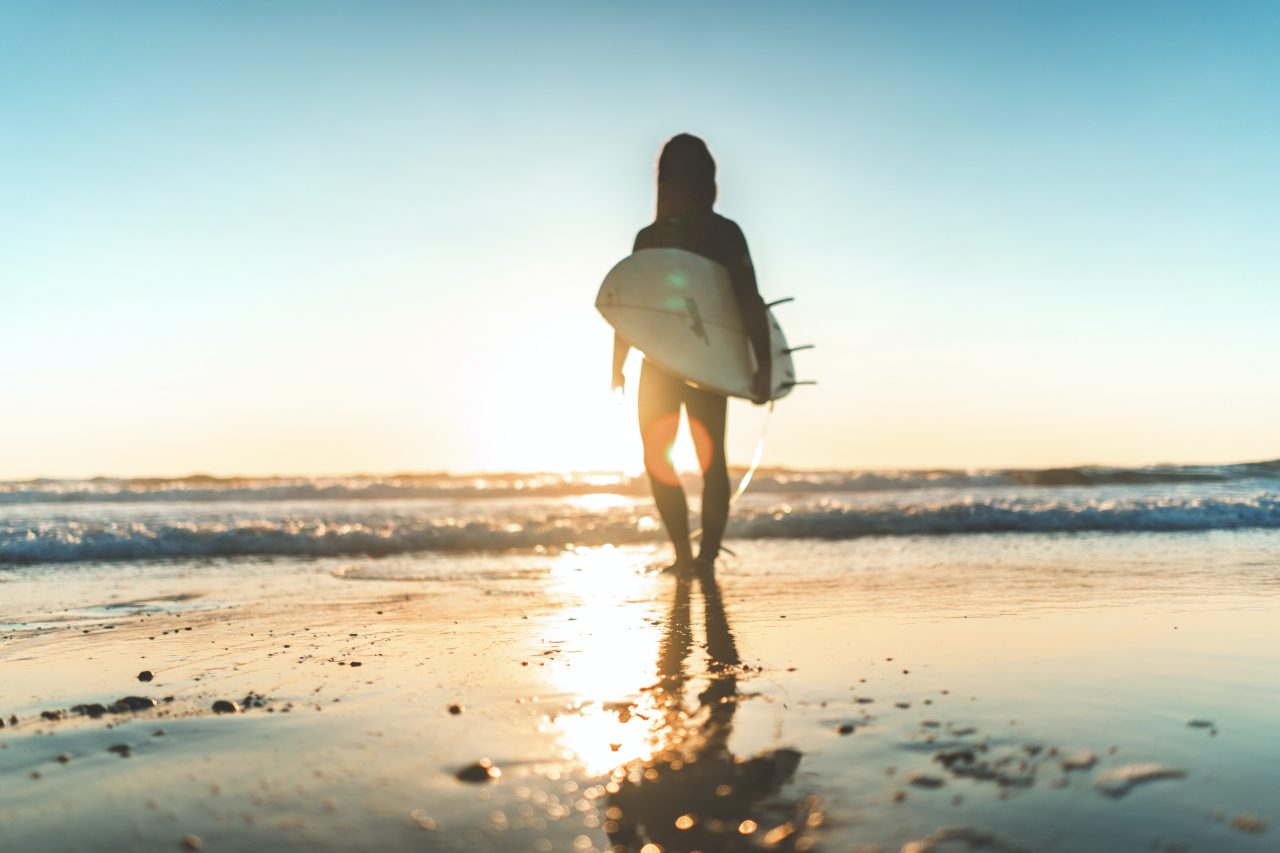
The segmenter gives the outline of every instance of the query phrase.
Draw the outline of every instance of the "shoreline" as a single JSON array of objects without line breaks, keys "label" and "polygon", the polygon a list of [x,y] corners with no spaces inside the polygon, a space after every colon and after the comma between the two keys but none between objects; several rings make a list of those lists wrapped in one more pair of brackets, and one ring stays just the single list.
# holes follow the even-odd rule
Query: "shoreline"
[{"label": "shoreline", "polygon": [[[644,572],[651,549],[584,549],[553,556],[489,555],[460,567],[491,572],[442,580],[349,579],[334,572],[343,561],[211,563],[5,583],[17,602],[56,602],[68,622],[0,633],[5,687],[0,714],[20,718],[0,731],[0,846],[16,849],[179,849],[189,834],[206,849],[339,849],[351,838],[382,849],[603,850],[616,843],[732,849],[951,850],[982,843],[993,849],[1264,849],[1275,836],[1274,792],[1280,760],[1269,747],[1280,690],[1272,677],[1280,641],[1276,595],[1248,593],[1253,575],[1161,586],[1137,571],[1126,586],[1107,582],[1137,558],[1105,541],[1037,566],[1026,547],[937,564],[938,550],[910,540],[875,549],[840,542],[806,549],[797,568],[798,542],[745,543],[713,591]],[[134,695],[158,700],[155,708],[91,718],[68,713],[74,705],[111,702]],[[215,715],[213,702],[248,698],[262,706]],[[486,757],[502,775],[470,783]],[[1159,550],[1146,559],[1189,573]],[[383,566],[412,573],[412,558]],[[64,720],[41,720],[42,710],[64,711]],[[864,567],[842,575],[841,559]]]}]

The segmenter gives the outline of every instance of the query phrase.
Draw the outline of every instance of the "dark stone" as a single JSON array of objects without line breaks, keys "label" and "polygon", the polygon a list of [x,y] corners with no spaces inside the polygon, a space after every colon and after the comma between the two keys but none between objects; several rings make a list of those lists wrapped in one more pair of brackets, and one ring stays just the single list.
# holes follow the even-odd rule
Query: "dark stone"
[{"label": "dark stone", "polygon": [[917,787],[931,789],[935,789],[943,786],[944,780],[938,777],[919,773],[911,775],[907,780],[907,784]]},{"label": "dark stone", "polygon": [[42,719],[53,721],[57,721],[63,719],[63,712],[60,710],[46,710],[41,713]]},{"label": "dark stone", "polygon": [[83,704],[75,706],[70,710],[74,713],[96,719],[100,718],[106,714],[108,710],[105,706],[99,703]]},{"label": "dark stone", "polygon": [[66,764],[70,762],[71,758],[69,754],[65,753],[61,753],[55,758],[59,763]]},{"label": "dark stone", "polygon": [[[125,710],[135,712],[149,709],[155,707],[157,704],[155,700],[147,697],[127,696],[116,701],[109,709],[116,713],[120,713]],[[115,710],[118,708],[122,710]]]},{"label": "dark stone", "polygon": [[854,724],[846,723],[840,725],[837,730],[840,735],[848,735],[853,733],[855,729]]},{"label": "dark stone", "polygon": [[213,704],[212,709],[215,713],[235,713],[240,710],[236,703],[228,700],[218,700]]},{"label": "dark stone", "polygon": [[489,759],[484,758],[459,770],[456,775],[457,779],[464,782],[477,783],[487,782],[498,778],[501,774],[500,770],[494,766]]},{"label": "dark stone", "polygon": [[239,704],[241,708],[245,709],[256,708],[262,708],[270,701],[268,697],[251,691],[243,697]]},{"label": "dark stone", "polygon": [[356,661],[354,661],[349,664],[352,667],[358,667],[362,666],[362,662]]},{"label": "dark stone", "polygon": [[137,679],[141,682],[148,682],[152,681],[154,677],[152,672],[149,670],[144,670],[137,675]]},{"label": "dark stone", "polygon": [[976,755],[971,749],[959,749],[952,751],[946,751],[940,752],[934,756],[934,760],[939,762],[949,769],[958,764],[973,764],[976,760]]},{"label": "dark stone", "polygon": [[464,708],[459,704],[455,704],[448,705],[448,710],[451,715],[459,715],[463,712]]},{"label": "dark stone", "polygon": [[119,754],[123,758],[128,758],[131,754],[131,747],[127,744],[116,744],[107,748],[108,752]]}]

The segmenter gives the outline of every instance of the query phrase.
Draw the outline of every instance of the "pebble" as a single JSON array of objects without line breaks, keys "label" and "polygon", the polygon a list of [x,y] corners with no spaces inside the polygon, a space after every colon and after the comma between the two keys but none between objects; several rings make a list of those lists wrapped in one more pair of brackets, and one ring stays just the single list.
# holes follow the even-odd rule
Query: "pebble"
[{"label": "pebble", "polygon": [[239,711],[239,707],[235,702],[228,700],[219,700],[214,702],[212,709],[215,713],[235,713]]},{"label": "pebble", "polygon": [[152,672],[149,670],[144,670],[137,675],[137,680],[141,682],[148,682],[152,681],[154,677]]},{"label": "pebble", "polygon": [[1239,831],[1251,834],[1260,834],[1264,832],[1266,828],[1265,822],[1256,814],[1246,814],[1242,813],[1234,816],[1231,821],[1231,827]]},{"label": "pebble", "polygon": [[66,764],[71,761],[71,756],[66,753],[60,753],[56,758],[57,763]]},{"label": "pebble", "polygon": [[501,771],[487,758],[483,758],[478,761],[461,769],[457,772],[456,777],[460,781],[477,783],[490,781],[501,777]]},{"label": "pebble", "polygon": [[1152,781],[1185,778],[1186,772],[1154,763],[1126,765],[1102,772],[1095,777],[1094,783],[1096,788],[1105,795],[1117,798],[1125,795],[1136,785]]},{"label": "pebble", "polygon": [[118,754],[123,758],[128,758],[131,754],[131,747],[127,744],[116,744],[107,748],[107,751]]},{"label": "pebble", "polygon": [[1060,763],[1063,770],[1087,770],[1092,768],[1097,762],[1097,756],[1091,752],[1083,751],[1062,759]]},{"label": "pebble", "polygon": [[50,721],[57,721],[63,719],[63,714],[61,710],[48,710],[41,712],[41,718]]},{"label": "pebble", "polygon": [[75,706],[71,709],[73,713],[83,715],[95,719],[100,718],[106,714],[108,709],[100,703],[87,704],[83,704]]},{"label": "pebble", "polygon": [[354,661],[349,664],[352,667],[358,667],[362,666],[362,662],[358,661]]},{"label": "pebble", "polygon": [[837,730],[840,735],[848,735],[853,733],[855,729],[855,725],[848,723],[840,725]]},{"label": "pebble", "polygon": [[462,714],[464,709],[462,705],[456,703],[448,706],[448,712],[452,715],[458,715]]},{"label": "pebble", "polygon": [[197,836],[193,834],[188,834],[183,836],[181,843],[184,850],[199,851],[203,849],[203,844],[201,839]]},{"label": "pebble", "polygon": [[935,789],[944,786],[944,780],[939,777],[921,773],[914,773],[906,778],[906,783],[918,787],[930,789]]},{"label": "pebble", "polygon": [[136,712],[149,709],[155,707],[157,704],[155,700],[147,697],[129,696],[125,696],[114,703],[107,708],[114,713],[120,713],[127,710],[128,711]]}]

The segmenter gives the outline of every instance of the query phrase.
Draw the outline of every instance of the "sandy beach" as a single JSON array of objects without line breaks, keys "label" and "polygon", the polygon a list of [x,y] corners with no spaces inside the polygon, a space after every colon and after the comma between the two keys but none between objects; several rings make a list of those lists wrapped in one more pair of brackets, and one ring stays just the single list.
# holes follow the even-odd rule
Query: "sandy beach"
[{"label": "sandy beach", "polygon": [[659,554],[652,546],[582,548],[556,553],[150,562],[5,571],[0,580],[5,609],[0,747],[0,848],[17,851],[198,849],[717,850],[1275,850],[1280,761],[1276,739],[1280,535],[1268,531],[1219,534],[889,538],[842,542],[744,541],[711,587],[646,571]]}]

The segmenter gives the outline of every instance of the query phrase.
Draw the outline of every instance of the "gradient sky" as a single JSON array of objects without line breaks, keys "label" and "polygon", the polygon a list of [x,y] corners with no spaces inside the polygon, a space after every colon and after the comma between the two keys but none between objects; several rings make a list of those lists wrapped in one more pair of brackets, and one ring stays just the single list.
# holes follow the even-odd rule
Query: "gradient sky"
[{"label": "gradient sky", "polygon": [[[793,342],[819,345],[797,357],[801,375],[821,381],[782,402],[770,423],[765,462],[802,467],[974,466],[1226,461],[1280,457],[1280,5],[1272,3],[866,3],[580,4],[240,2],[62,3],[0,2],[0,477],[635,467],[634,427],[608,388],[611,333],[592,307],[599,281],[653,214],[653,161],[665,137],[686,130],[706,138],[719,162],[720,211],[744,227],[767,298],[797,297],[779,313]],[[733,404],[730,461],[746,463],[765,420],[759,409]]]}]

